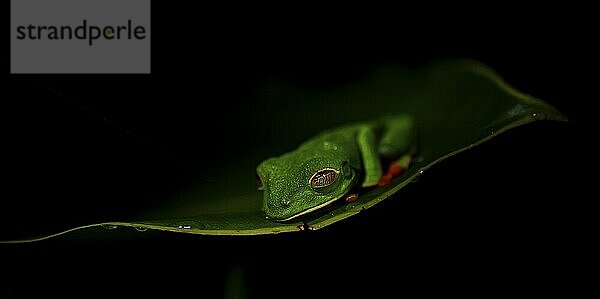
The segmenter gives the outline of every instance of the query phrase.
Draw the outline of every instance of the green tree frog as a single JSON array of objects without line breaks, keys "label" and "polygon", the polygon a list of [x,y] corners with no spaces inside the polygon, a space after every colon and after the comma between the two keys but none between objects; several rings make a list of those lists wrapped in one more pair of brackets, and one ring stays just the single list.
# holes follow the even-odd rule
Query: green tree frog
[{"label": "green tree frog", "polygon": [[[370,122],[351,124],[326,131],[303,143],[295,150],[264,161],[257,166],[257,189],[264,191],[263,209],[268,219],[276,221],[287,221],[317,210],[343,199],[347,202],[356,201],[360,189],[378,186],[384,186],[409,167],[410,161],[416,150],[416,134],[415,123],[412,117],[405,115],[399,115]],[[382,167],[383,161],[391,161],[389,169],[384,173]]]}]

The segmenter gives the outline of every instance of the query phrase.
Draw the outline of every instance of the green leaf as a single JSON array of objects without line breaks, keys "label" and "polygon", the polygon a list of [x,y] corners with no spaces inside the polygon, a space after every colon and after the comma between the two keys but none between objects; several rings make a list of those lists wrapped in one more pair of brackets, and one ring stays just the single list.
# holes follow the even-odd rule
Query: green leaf
[{"label": "green leaf", "polygon": [[408,172],[384,188],[378,188],[361,195],[355,203],[338,205],[330,210],[311,215],[305,220],[310,229],[319,229],[356,214],[378,203],[396,192],[440,161],[492,138],[512,128],[539,120],[567,121],[566,117],[547,103],[513,89],[488,67],[473,61],[458,60],[438,62],[417,70],[398,67],[387,67],[372,73],[369,77],[336,88],[301,86],[287,82],[268,82],[259,93],[259,99],[245,121],[262,132],[249,131],[256,143],[243,148],[244,153],[212,170],[211,174],[223,179],[198,181],[182,196],[165,199],[165,205],[127,222],[111,222],[82,226],[62,233],[31,240],[40,240],[80,229],[120,226],[185,233],[213,235],[251,235],[298,231],[304,228],[303,222],[277,223],[267,220],[261,211],[262,193],[256,190],[254,184],[255,167],[262,160],[294,149],[298,144],[323,130],[342,124],[373,119],[387,114],[408,113],[416,118],[419,131],[419,161],[412,165]]}]

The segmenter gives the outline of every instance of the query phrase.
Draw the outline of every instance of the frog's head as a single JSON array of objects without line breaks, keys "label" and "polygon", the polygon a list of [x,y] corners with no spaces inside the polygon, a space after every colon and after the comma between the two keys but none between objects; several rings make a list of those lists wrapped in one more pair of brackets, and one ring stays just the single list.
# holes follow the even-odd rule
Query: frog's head
[{"label": "frog's head", "polygon": [[257,168],[257,184],[260,190],[264,191],[263,209],[269,219],[277,221],[286,221],[321,208],[337,200],[349,192],[357,178],[357,171],[351,168],[348,155],[336,147],[331,147],[326,144],[322,147],[312,147],[308,149],[299,149],[281,156],[263,161]]}]

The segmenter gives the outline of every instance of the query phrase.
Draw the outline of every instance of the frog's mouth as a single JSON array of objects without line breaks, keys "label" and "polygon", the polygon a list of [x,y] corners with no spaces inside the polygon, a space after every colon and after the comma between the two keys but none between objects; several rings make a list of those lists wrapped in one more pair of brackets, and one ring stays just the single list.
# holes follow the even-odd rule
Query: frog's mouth
[{"label": "frog's mouth", "polygon": [[287,218],[283,219],[273,219],[274,221],[281,222],[286,222],[307,214],[320,209],[331,204],[336,201],[345,196],[347,194],[344,194],[340,196],[327,201],[321,204],[303,211]]}]

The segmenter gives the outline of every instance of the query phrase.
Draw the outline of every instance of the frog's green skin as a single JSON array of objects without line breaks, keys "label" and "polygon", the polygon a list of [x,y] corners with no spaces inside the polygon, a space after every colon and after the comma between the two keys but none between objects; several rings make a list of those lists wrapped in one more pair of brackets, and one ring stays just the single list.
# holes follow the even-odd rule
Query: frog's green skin
[{"label": "frog's green skin", "polygon": [[[263,209],[269,219],[276,221],[286,221],[319,209],[343,197],[357,186],[368,187],[376,185],[382,174],[381,158],[394,159],[415,150],[415,126],[412,117],[402,115],[369,122],[352,124],[324,132],[300,145],[296,150],[277,157],[265,160],[257,168],[260,189],[264,191]],[[327,174],[335,178],[333,182],[327,181],[323,184],[310,183],[314,176],[321,176]]]}]

